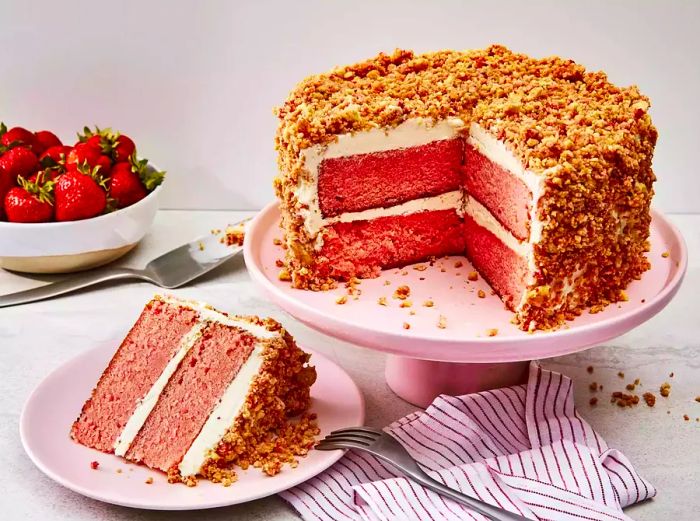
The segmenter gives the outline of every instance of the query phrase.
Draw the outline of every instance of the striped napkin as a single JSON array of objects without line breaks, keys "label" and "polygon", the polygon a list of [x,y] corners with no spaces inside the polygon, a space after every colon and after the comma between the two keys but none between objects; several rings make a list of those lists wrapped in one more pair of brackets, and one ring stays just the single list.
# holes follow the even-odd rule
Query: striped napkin
[{"label": "striped napkin", "polygon": [[[580,417],[574,406],[572,381],[563,375],[543,369],[533,361],[527,384],[458,397],[440,396],[423,412],[415,412],[384,429],[398,440],[431,476],[452,488],[533,520],[580,521],[631,521],[621,508],[655,496],[656,489],[638,474],[624,455],[612,448]],[[372,456],[358,451],[350,451],[325,473],[280,494],[308,521],[389,520],[487,520],[483,516],[408,480]]]}]

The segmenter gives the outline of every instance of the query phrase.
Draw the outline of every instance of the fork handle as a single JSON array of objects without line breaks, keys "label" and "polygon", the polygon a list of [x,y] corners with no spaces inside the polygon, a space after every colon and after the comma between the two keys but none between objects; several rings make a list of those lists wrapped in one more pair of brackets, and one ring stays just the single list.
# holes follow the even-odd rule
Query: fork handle
[{"label": "fork handle", "polygon": [[427,488],[443,496],[462,504],[483,515],[493,521],[531,521],[525,517],[499,508],[475,498],[466,495],[456,491],[448,487],[421,471],[420,473],[412,473],[411,478]]},{"label": "fork handle", "polygon": [[143,271],[129,268],[106,268],[108,269],[95,270],[86,272],[71,276],[64,280],[46,285],[36,288],[0,296],[0,307],[12,306],[47,299],[107,281],[133,279],[138,279],[150,281],[150,279]]}]

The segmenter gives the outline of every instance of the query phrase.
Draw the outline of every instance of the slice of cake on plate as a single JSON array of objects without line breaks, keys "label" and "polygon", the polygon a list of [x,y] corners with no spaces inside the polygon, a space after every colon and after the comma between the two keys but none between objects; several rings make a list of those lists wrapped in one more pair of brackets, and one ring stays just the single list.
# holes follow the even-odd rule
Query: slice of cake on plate
[{"label": "slice of cake on plate", "polygon": [[649,102],[636,87],[617,88],[600,72],[588,72],[575,62],[555,57],[536,59],[494,45],[485,50],[440,52],[418,55],[402,50],[304,79],[278,110],[280,122],[275,140],[281,173],[275,180],[286,244],[285,274],[296,288],[323,290],[354,277],[375,277],[381,270],[451,254],[465,254],[513,312],[522,330],[549,329],[589,308],[596,309],[625,298],[624,288],[648,269],[647,252],[654,177],[651,165],[657,133],[648,114]]},{"label": "slice of cake on plate", "polygon": [[284,463],[292,463],[312,447],[317,429],[312,415],[305,414],[292,422],[289,418],[306,412],[310,404],[310,388],[316,378],[315,369],[308,365],[309,355],[300,349],[289,334],[274,320],[248,316],[232,316],[217,311],[203,303],[158,296],[149,302],[109,363],[71,430],[71,437],[79,443],[167,473],[169,481],[195,485],[197,475],[227,484],[235,480],[234,465],[244,468],[254,464],[270,475],[276,474]]}]

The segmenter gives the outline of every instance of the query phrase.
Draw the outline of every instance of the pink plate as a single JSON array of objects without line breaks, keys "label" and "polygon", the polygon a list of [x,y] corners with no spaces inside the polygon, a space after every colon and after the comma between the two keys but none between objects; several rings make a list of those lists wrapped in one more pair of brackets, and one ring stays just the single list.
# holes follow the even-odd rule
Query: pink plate
[{"label": "pink plate", "polygon": [[[687,267],[687,251],[683,240],[677,229],[660,213],[653,211],[650,258],[653,268],[628,287],[629,301],[615,304],[596,314],[585,313],[557,331],[530,333],[521,331],[511,323],[512,316],[484,280],[468,281],[467,274],[474,269],[464,257],[441,258],[432,267],[425,264],[384,271],[379,278],[363,280],[359,286],[363,293],[356,299],[348,295],[346,304],[338,305],[335,300],[348,292],[343,286],[328,292],[314,292],[295,289],[278,279],[279,268],[274,264],[285,252],[272,241],[281,237],[278,206],[273,202],[257,215],[250,225],[244,246],[246,264],[253,280],[279,305],[302,322],[334,337],[402,357],[428,360],[469,363],[504,363],[551,357],[578,351],[620,335],[644,322],[661,310],[677,292]],[[401,301],[392,298],[393,291],[400,285],[410,286],[412,308],[399,308]],[[490,329],[498,329],[497,336],[487,336]],[[377,304],[380,297],[386,298],[387,306]],[[435,302],[433,308],[422,305],[428,300]],[[442,315],[446,328],[437,327]],[[479,290],[484,292],[486,298],[479,298]],[[669,257],[662,257],[662,252],[669,252]]]},{"label": "pink plate", "polygon": [[[228,488],[202,479],[196,487],[168,484],[164,474],[139,465],[129,464],[123,459],[78,445],[69,438],[69,431],[83,404],[113,353],[113,345],[93,349],[81,354],[55,370],[38,385],[25,404],[20,421],[20,433],[23,445],[30,458],[46,475],[68,488],[89,497],[114,504],[145,509],[174,510],[201,509],[231,505],[256,499],[288,489],[322,472],[342,456],[342,451],[312,451],[306,458],[300,458],[298,468],[285,467],[276,477],[267,477],[257,469],[239,472],[239,480]],[[317,369],[318,379],[312,388],[312,411],[317,413],[322,437],[335,429],[364,424],[364,400],[357,386],[345,372],[323,355],[308,350],[312,355],[312,361]],[[99,470],[92,470],[89,464],[93,461],[99,462]],[[154,481],[149,485],[144,483],[150,476]]]}]

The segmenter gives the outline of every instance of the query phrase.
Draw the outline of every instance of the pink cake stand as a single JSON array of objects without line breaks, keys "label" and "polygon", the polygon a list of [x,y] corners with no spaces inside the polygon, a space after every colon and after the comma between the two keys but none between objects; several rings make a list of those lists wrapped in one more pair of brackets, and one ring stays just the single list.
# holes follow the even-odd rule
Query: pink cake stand
[{"label": "pink cake stand", "polygon": [[[280,214],[274,202],[261,211],[250,224],[244,247],[245,260],[252,279],[276,303],[306,325],[339,339],[387,353],[386,382],[396,394],[414,405],[426,406],[439,394],[462,394],[524,382],[529,361],[580,351],[618,336],[643,323],[664,308],[677,292],[687,267],[687,250],[679,231],[661,213],[653,212],[649,258],[653,268],[628,287],[629,301],[614,304],[595,314],[585,313],[557,331],[529,333],[520,330],[510,322],[513,317],[483,279],[469,281],[467,275],[474,269],[465,257],[451,257],[438,260],[431,266],[425,263],[384,271],[379,278],[361,280],[361,295],[347,295],[348,289],[342,286],[328,292],[316,292],[293,289],[289,283],[278,280],[279,268],[275,262],[284,256],[283,248],[275,243],[282,235],[279,225]],[[393,298],[394,290],[402,284],[410,287],[410,296],[404,301]],[[347,294],[345,304],[338,304],[336,300]],[[378,304],[383,296],[387,305]]]}]

